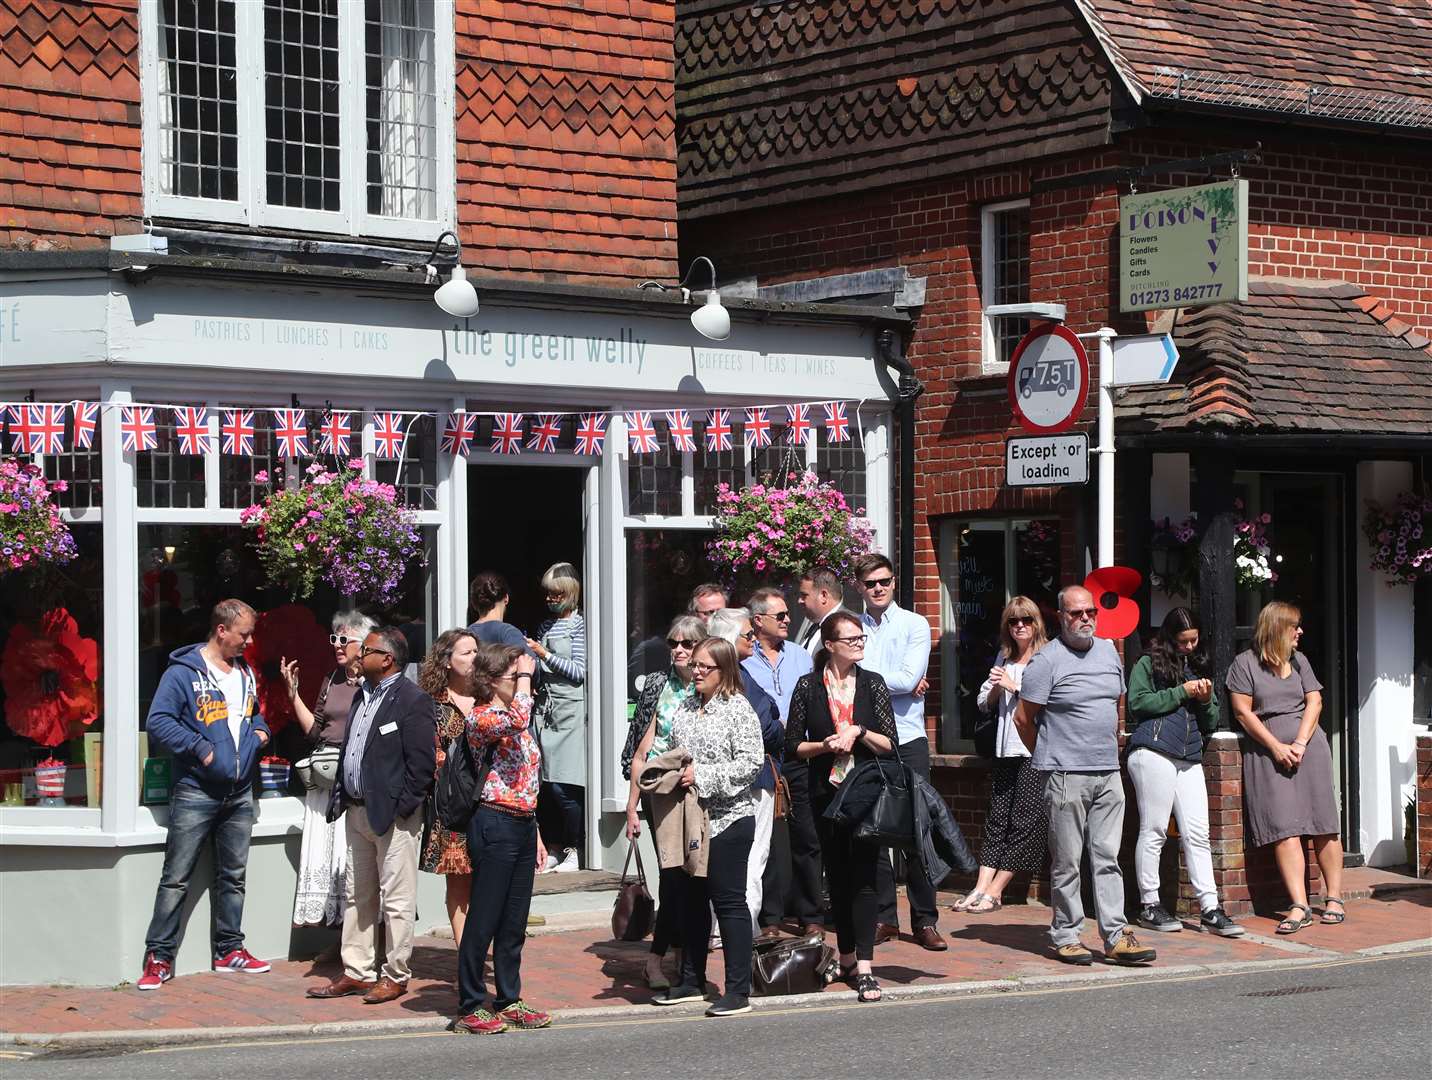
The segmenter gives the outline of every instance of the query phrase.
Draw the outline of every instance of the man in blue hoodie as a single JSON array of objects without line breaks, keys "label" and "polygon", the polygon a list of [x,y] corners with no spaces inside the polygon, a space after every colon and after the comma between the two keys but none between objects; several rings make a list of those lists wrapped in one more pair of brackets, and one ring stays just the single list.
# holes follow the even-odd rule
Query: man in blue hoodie
[{"label": "man in blue hoodie", "polygon": [[242,656],[255,628],[255,611],[241,600],[227,599],[214,606],[208,641],[173,651],[146,719],[149,739],[172,753],[175,782],[171,798],[165,858],[147,937],[144,971],[137,985],[140,990],[156,990],[172,976],[183,905],[197,860],[212,836],[215,849],[213,908],[213,970],[220,972],[264,973],[271,967],[245,950],[241,927],[247,862],[254,814],[252,786],[260,755],[271,735],[258,710],[255,678]]}]

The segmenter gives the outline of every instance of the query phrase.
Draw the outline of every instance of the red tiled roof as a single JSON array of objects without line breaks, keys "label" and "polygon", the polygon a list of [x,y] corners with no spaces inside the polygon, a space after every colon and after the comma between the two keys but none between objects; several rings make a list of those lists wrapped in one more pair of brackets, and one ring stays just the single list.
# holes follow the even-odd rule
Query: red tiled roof
[{"label": "red tiled roof", "polygon": [[1179,363],[1168,386],[1132,388],[1119,402],[1119,427],[1126,432],[1212,431],[1411,434],[1425,437],[1432,432],[1432,351],[1429,342],[1393,316],[1391,310],[1357,286],[1338,281],[1253,280],[1247,301],[1181,311],[1172,330],[1180,351]]},{"label": "red tiled roof", "polygon": [[1160,0],[1075,0],[1136,98],[1170,99],[1280,112],[1306,112],[1313,115],[1432,128],[1432,5],[1423,0]]}]

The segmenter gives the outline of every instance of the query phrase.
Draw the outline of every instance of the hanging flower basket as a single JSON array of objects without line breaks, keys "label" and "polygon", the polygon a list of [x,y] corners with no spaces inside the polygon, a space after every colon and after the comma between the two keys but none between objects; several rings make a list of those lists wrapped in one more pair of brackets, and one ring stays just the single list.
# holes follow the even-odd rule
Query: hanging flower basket
[{"label": "hanging flower basket", "polygon": [[[1235,525],[1234,548],[1235,574],[1238,587],[1248,591],[1258,590],[1277,581],[1278,576],[1274,567],[1282,558],[1273,553],[1267,532],[1272,522],[1271,515],[1265,512],[1253,518],[1239,522]],[[1235,509],[1243,510],[1242,499],[1235,501]]]},{"label": "hanging flower basket", "polygon": [[0,578],[21,571],[68,563],[77,557],[78,551],[74,540],[51,497],[53,493],[68,490],[65,481],[48,482],[35,464],[8,459],[0,462]]},{"label": "hanging flower basket", "polygon": [[722,483],[717,491],[716,536],[708,543],[708,557],[733,578],[753,577],[783,580],[793,579],[811,568],[826,567],[845,580],[851,576],[854,560],[872,549],[873,527],[862,511],[852,511],[843,495],[831,483],[822,483],[813,472],[785,474],[790,486],[779,487],[759,483],[736,491]]},{"label": "hanging flower basket", "polygon": [[1369,567],[1373,572],[1386,575],[1388,585],[1413,584],[1432,576],[1432,487],[1420,493],[1411,491],[1401,493],[1390,507],[1369,500],[1363,522],[1363,531],[1369,543],[1371,553]]},{"label": "hanging flower basket", "polygon": [[[308,466],[295,488],[284,488],[282,470],[275,471],[276,489],[267,499],[243,510],[239,519],[253,534],[258,557],[270,582],[286,588],[295,599],[310,597],[319,581],[326,581],[344,596],[385,604],[395,598],[409,564],[417,557],[421,547],[413,513],[400,504],[394,486],[362,478],[360,461],[354,460],[332,473],[316,463]],[[269,480],[266,472],[254,476],[260,484]]]},{"label": "hanging flower basket", "polygon": [[80,635],[77,623],[67,610],[60,608],[48,611],[39,619],[38,628],[22,622],[11,629],[0,664],[0,677],[5,693],[5,723],[14,733],[46,747],[56,747],[94,722],[100,713],[99,650],[96,640]]}]

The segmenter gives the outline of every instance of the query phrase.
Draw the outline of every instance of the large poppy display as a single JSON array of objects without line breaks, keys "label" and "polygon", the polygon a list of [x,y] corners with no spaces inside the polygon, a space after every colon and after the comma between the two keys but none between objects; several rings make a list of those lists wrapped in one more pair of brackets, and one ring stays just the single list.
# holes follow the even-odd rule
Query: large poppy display
[{"label": "large poppy display", "polygon": [[58,608],[43,613],[37,627],[22,623],[12,628],[0,664],[0,679],[5,689],[5,723],[15,733],[46,747],[58,746],[100,716],[99,649],[97,641],[79,634],[77,623],[66,609]]},{"label": "large poppy display", "polygon": [[1140,617],[1139,605],[1132,598],[1141,585],[1142,575],[1135,569],[1119,566],[1110,566],[1094,570],[1086,578],[1082,586],[1093,596],[1097,610],[1095,634],[1101,638],[1116,640],[1125,638],[1137,628]]},{"label": "large poppy display", "polygon": [[276,734],[295,717],[286,682],[279,670],[282,658],[299,661],[300,695],[307,704],[315,702],[323,679],[331,675],[334,668],[334,652],[328,641],[328,632],[318,621],[309,608],[296,604],[286,604],[257,616],[253,635],[245,652],[245,658],[255,673],[259,698],[259,708],[272,732]]}]

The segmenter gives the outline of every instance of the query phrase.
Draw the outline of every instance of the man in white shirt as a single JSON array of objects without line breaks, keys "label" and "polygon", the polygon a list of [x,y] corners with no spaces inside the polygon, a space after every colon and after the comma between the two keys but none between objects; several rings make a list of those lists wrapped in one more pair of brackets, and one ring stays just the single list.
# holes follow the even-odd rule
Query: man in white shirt
[{"label": "man in white shirt", "polygon": [[[889,688],[903,763],[928,780],[930,773],[930,750],[925,728],[923,693],[931,648],[931,626],[924,617],[895,603],[893,563],[883,554],[873,553],[859,559],[855,566],[856,579],[865,597],[866,612],[862,619],[867,638],[862,666],[881,675]],[[908,862],[907,893],[911,910],[912,935],[917,943],[931,951],[945,951],[948,947],[937,928],[935,887],[925,876],[917,860]],[[876,944],[898,937],[898,915],[893,871],[887,851],[877,861],[877,887],[880,903]]]},{"label": "man in white shirt", "polygon": [[805,622],[800,643],[813,658],[822,646],[820,630],[825,620],[832,612],[842,609],[843,589],[840,579],[833,571],[823,567],[816,567],[808,571],[799,581],[798,602],[805,617]]}]

